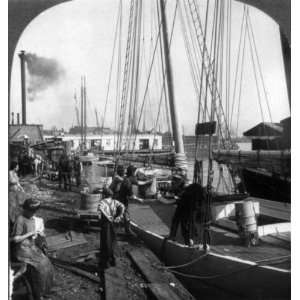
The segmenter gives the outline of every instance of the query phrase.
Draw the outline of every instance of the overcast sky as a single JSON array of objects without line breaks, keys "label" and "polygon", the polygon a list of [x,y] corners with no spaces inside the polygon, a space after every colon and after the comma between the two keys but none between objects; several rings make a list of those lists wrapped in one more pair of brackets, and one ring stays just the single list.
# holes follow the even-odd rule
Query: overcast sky
[{"label": "overcast sky", "polygon": [[[87,79],[88,111],[88,125],[94,126],[96,122],[94,111],[95,106],[101,115],[103,112],[112,53],[114,33],[117,15],[119,0],[75,0],[69,3],[62,4],[48,10],[39,16],[27,27],[18,43],[13,63],[11,93],[11,112],[20,112],[21,101],[19,59],[17,55],[21,49],[42,57],[55,59],[64,71],[59,79],[37,93],[32,101],[28,101],[27,110],[27,123],[43,123],[45,128],[55,127],[68,129],[76,123],[74,93],[75,89],[79,99],[80,83],[80,75],[86,75]],[[278,122],[290,114],[283,66],[278,26],[273,20],[256,9],[252,8],[250,12],[267,91],[270,103],[272,117],[273,121]],[[175,26],[171,50],[175,87],[175,95],[185,133],[192,134],[196,121],[197,101],[192,83],[180,25],[178,17]],[[240,133],[262,121],[260,114],[249,52],[245,59],[245,80],[243,86],[239,129]],[[232,34],[233,40],[232,45],[233,61],[235,61],[243,9],[242,4],[234,2],[233,7]],[[155,1],[145,0],[144,5],[143,23],[145,30],[144,34],[147,46],[150,39],[150,28],[154,27],[152,18],[156,12]],[[155,89],[155,80],[150,91],[153,105],[148,104],[147,111],[155,116],[157,109],[155,99],[159,98],[159,89]],[[123,1],[123,49],[125,49],[125,43],[129,10],[129,1]],[[113,126],[115,104],[111,97],[106,117],[106,126]],[[173,16],[175,0],[168,3],[168,20],[169,28]],[[145,64],[149,64],[149,50],[144,50],[146,54]],[[267,117],[266,106],[264,105],[265,121],[270,121]],[[113,78],[112,91],[116,90],[115,82]],[[148,120],[151,127],[151,116]],[[121,68],[123,70],[124,61]]]}]

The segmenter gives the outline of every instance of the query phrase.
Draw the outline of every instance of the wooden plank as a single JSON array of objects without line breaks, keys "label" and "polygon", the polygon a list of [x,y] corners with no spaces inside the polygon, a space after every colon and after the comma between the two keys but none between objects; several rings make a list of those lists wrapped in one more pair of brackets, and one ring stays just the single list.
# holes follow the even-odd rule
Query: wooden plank
[{"label": "wooden plank", "polygon": [[71,231],[69,233],[65,233],[52,236],[46,237],[46,241],[48,246],[48,251],[53,251],[66,248],[83,244],[87,243],[87,241],[82,233],[78,233]]},{"label": "wooden plank", "polygon": [[99,253],[101,251],[98,249],[94,249],[96,250],[93,250],[83,253],[80,254],[72,257],[73,261],[74,260],[87,256],[91,255],[95,254],[94,255]]},{"label": "wooden plank", "polygon": [[148,287],[152,295],[158,300],[171,300],[169,299],[176,300],[191,300],[195,298],[188,292],[184,289],[181,288],[181,286],[164,284],[156,283],[152,284],[149,284]]},{"label": "wooden plank", "polygon": [[73,209],[61,208],[53,205],[45,204],[41,204],[40,208],[45,210],[49,210],[59,212],[68,214],[72,215],[76,215],[78,213]]},{"label": "wooden plank", "polygon": [[124,275],[122,271],[122,270],[117,267],[111,267],[106,270],[104,275],[105,281],[105,296],[106,300],[129,300],[130,298],[130,292],[128,289],[126,280],[124,279]]},{"label": "wooden plank", "polygon": [[142,274],[149,283],[164,283],[169,284],[171,281],[163,274],[163,270],[159,270],[159,261],[158,259],[154,259],[154,261],[149,256],[147,252],[146,254],[143,248],[140,249],[138,249],[130,251],[129,254],[130,257],[137,267]]},{"label": "wooden plank", "polygon": [[168,284],[160,284],[154,283],[156,284],[149,284],[148,286],[150,290],[152,295],[158,300],[170,300],[170,299],[174,300],[178,300],[182,299],[174,292]]},{"label": "wooden plank", "polygon": [[149,288],[153,296],[157,299],[175,299],[190,300],[194,299],[192,295],[186,290],[175,276],[170,272],[166,269],[162,268],[162,265],[158,258],[149,249],[143,248],[139,248],[129,252],[130,257],[148,283]]},{"label": "wooden plank", "polygon": [[62,268],[71,272],[89,279],[94,282],[99,283],[101,282],[99,277],[89,272],[83,270],[79,268],[70,265],[69,266],[67,262],[62,262],[56,259],[52,258],[51,259],[52,263],[58,267]]}]

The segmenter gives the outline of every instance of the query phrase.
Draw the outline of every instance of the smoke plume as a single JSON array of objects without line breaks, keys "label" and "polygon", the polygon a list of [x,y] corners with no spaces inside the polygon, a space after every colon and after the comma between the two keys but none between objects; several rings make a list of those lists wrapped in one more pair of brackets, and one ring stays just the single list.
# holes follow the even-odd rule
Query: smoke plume
[{"label": "smoke plume", "polygon": [[65,74],[64,68],[60,65],[58,61],[52,58],[41,57],[35,54],[30,53],[26,53],[26,57],[27,69],[29,74],[27,91],[29,100],[32,101],[37,98],[37,94],[47,89],[52,86],[56,85],[59,81]]}]

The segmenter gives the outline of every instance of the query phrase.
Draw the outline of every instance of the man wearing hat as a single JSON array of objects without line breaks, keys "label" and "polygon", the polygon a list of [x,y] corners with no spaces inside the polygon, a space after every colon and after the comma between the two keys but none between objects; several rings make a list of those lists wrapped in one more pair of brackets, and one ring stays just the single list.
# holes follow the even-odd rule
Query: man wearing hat
[{"label": "man wearing hat", "polygon": [[[194,242],[193,239],[196,233],[195,222],[196,213],[199,208],[202,213],[203,211],[203,207],[206,195],[205,194],[205,189],[201,185],[197,183],[193,183],[184,188],[180,197],[177,202],[177,207],[173,216],[171,226],[170,232],[169,239],[175,240],[177,231],[180,224],[181,229],[181,233],[184,239],[184,243],[189,246],[193,246]],[[201,221],[203,221],[203,216],[201,216]]]},{"label": "man wearing hat", "polygon": [[113,198],[115,199],[119,199],[119,193],[121,185],[124,179],[125,172],[124,167],[123,165],[118,165],[116,170],[116,174],[114,176],[111,184],[109,188],[113,193]]},{"label": "man wearing hat", "polygon": [[35,216],[36,213],[40,206],[40,201],[28,197],[23,204],[23,212],[17,219],[14,225],[12,241],[15,243],[16,257],[20,262],[24,262],[28,266],[29,278],[32,288],[34,296],[34,299],[42,299],[42,296],[49,292],[53,282],[53,266],[48,258],[38,246],[38,241],[40,236],[44,236],[44,224],[42,219]]},{"label": "man wearing hat", "polygon": [[100,202],[98,208],[101,229],[100,236],[100,244],[101,264],[104,269],[110,266],[114,266],[115,264],[114,250],[115,246],[115,238],[114,223],[119,223],[123,216],[125,208],[123,204],[116,200],[112,199],[113,192],[108,188],[104,187],[102,192],[103,198]]}]

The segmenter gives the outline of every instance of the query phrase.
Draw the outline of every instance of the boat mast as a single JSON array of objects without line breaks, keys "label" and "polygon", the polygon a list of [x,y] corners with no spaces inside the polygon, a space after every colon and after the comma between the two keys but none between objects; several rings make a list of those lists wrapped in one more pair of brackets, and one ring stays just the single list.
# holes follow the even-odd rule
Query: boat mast
[{"label": "boat mast", "polygon": [[83,79],[84,81],[84,85],[83,89],[84,93],[83,92],[84,98],[84,147],[86,151],[87,143],[86,139],[87,137],[87,110],[86,112],[87,107],[86,90],[86,78],[85,75]]},{"label": "boat mast", "polygon": [[81,106],[81,120],[80,124],[81,140],[81,151],[83,151],[83,124],[84,116],[83,118],[84,114],[83,103],[84,99],[83,92],[83,77],[81,77],[81,104],[80,102]]},{"label": "boat mast", "polygon": [[[182,135],[182,129],[180,124],[179,119],[178,111],[174,95],[174,89],[172,67],[171,68],[170,56],[168,38],[168,34],[166,18],[165,11],[165,0],[160,0],[161,21],[162,29],[162,36],[163,48],[165,60],[165,66],[168,95],[170,106],[170,111],[172,127],[175,144],[175,150],[177,157],[182,157],[180,165],[181,167],[186,164],[186,160],[185,156],[183,140]],[[176,166],[179,166],[176,158],[175,162]]]}]

